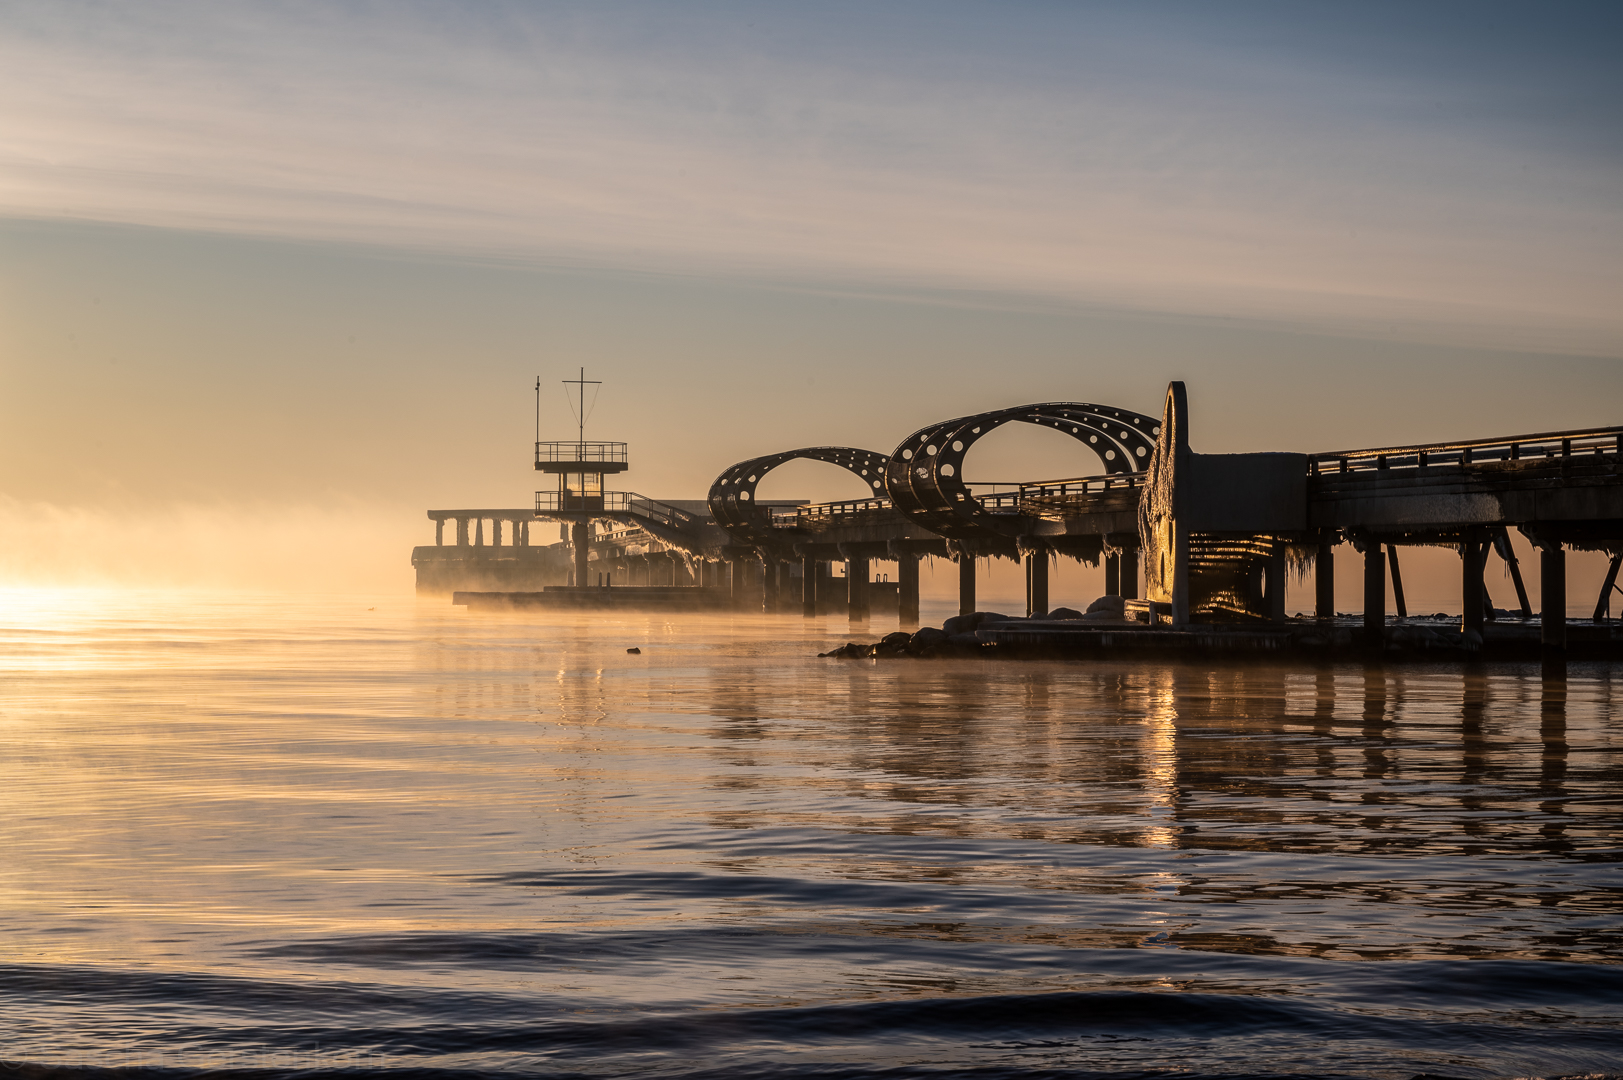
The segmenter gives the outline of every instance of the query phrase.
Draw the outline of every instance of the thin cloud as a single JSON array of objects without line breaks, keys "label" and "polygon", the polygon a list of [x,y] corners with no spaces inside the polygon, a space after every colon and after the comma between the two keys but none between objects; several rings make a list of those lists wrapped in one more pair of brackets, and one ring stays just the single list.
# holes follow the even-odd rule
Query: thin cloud
[{"label": "thin cloud", "polygon": [[[1623,347],[1620,185],[1611,163],[1543,152],[1478,125],[1459,133],[1398,108],[1427,87],[1202,42],[1166,26],[1119,16],[1084,25],[1039,8],[1014,9],[1024,34],[973,39],[983,22],[953,8],[915,40],[902,16],[873,27],[865,45],[839,45],[829,28],[763,8],[766,36],[750,37],[724,9],[696,9],[684,20],[499,6],[66,6],[6,18],[12,32],[0,35],[0,213],[411,247],[459,254],[654,270],[1005,292],[1133,309],[1390,330],[1444,340],[1616,355]],[[1045,19],[1062,46],[1033,44]]]}]

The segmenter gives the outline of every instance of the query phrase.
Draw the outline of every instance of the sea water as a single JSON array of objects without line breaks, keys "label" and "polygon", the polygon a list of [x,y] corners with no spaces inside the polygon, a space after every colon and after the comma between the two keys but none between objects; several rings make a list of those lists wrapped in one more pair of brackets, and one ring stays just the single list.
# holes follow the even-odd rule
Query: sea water
[{"label": "sea water", "polygon": [[1578,664],[1561,683],[1526,665],[1389,667],[817,658],[851,636],[842,619],[468,614],[439,600],[19,590],[0,594],[0,1052],[11,1075],[73,1075],[131,1066],[152,1077],[212,1070],[269,1076],[344,1070],[424,1077],[502,1073],[563,1077],[1042,1076],[1554,1076],[1623,1071],[1622,671]]}]

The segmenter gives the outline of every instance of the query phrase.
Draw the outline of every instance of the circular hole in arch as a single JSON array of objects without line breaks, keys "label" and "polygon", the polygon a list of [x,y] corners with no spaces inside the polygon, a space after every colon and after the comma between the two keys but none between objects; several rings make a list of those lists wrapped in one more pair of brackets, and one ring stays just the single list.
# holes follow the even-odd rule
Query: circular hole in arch
[{"label": "circular hole in arch", "polygon": [[961,440],[956,440],[950,445],[954,451],[963,451],[964,445]]},{"label": "circular hole in arch", "polygon": [[954,475],[956,470],[953,465],[949,464],[942,465],[940,470],[942,475],[950,477]]},{"label": "circular hole in arch", "polygon": [[913,456],[913,451],[910,449],[904,449],[901,455],[904,460],[911,460]]},{"label": "circular hole in arch", "polygon": [[1074,434],[1078,433],[1079,429],[1073,425],[1070,429],[1071,433]]},{"label": "circular hole in arch", "polygon": [[972,434],[980,434],[982,429],[978,426],[974,428],[972,430]]},{"label": "circular hole in arch", "polygon": [[866,477],[868,474],[868,470],[866,469],[861,470],[860,475]]},{"label": "circular hole in arch", "polygon": [[739,499],[744,501],[748,501],[750,499],[750,495],[749,491],[739,492]]},{"label": "circular hole in arch", "polygon": [[1137,448],[1136,452],[1139,457],[1143,457],[1146,456],[1147,451],[1145,447],[1141,446]]},{"label": "circular hole in arch", "polygon": [[1160,426],[1157,426],[1152,429],[1152,434],[1158,436],[1161,432]]},{"label": "circular hole in arch", "polygon": [[936,456],[938,451],[935,445],[931,444],[926,446],[926,452],[931,456]]},{"label": "circular hole in arch", "polygon": [[756,475],[753,474],[748,477],[749,482],[754,483],[757,479]]},{"label": "circular hole in arch", "polygon": [[1126,439],[1130,437],[1128,432],[1124,430],[1121,433],[1121,438]]},{"label": "circular hole in arch", "polygon": [[1116,452],[1113,450],[1107,450],[1105,455],[1106,461],[1114,460],[1116,456]]},{"label": "circular hole in arch", "polygon": [[876,479],[872,481],[873,488],[878,489],[882,487],[881,480]]},{"label": "circular hole in arch", "polygon": [[1098,440],[1097,435],[1089,435],[1089,442],[1092,444],[1097,444]]}]

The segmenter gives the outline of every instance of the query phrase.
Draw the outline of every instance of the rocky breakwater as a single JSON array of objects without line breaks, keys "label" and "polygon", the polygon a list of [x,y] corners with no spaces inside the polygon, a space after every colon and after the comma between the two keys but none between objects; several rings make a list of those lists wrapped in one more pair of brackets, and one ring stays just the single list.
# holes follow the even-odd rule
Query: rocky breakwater
[{"label": "rocky breakwater", "polygon": [[1126,620],[1125,602],[1121,597],[1107,596],[1094,601],[1085,612],[1063,607],[1030,618],[980,611],[948,618],[940,627],[924,627],[912,633],[896,632],[870,643],[849,642],[819,656],[847,659],[980,655],[998,648],[990,635],[991,628],[1012,624],[1038,622],[1060,622],[1087,625],[1125,624]]}]

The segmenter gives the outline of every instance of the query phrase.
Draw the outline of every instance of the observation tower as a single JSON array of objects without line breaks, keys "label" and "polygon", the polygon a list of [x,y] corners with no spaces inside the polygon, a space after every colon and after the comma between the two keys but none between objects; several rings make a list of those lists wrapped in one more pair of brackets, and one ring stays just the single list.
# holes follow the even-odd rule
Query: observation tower
[{"label": "observation tower", "polygon": [[540,441],[540,378],[536,384],[536,415],[535,470],[558,476],[555,491],[536,491],[535,515],[569,523],[574,569],[573,584],[578,587],[588,584],[589,522],[606,514],[627,511],[631,493],[604,491],[604,476],[628,470],[627,444],[623,442],[588,441],[583,438],[586,415],[585,385],[600,386],[601,380],[585,380],[583,367],[577,380],[563,380],[564,384],[577,386],[577,439],[572,441]]}]

